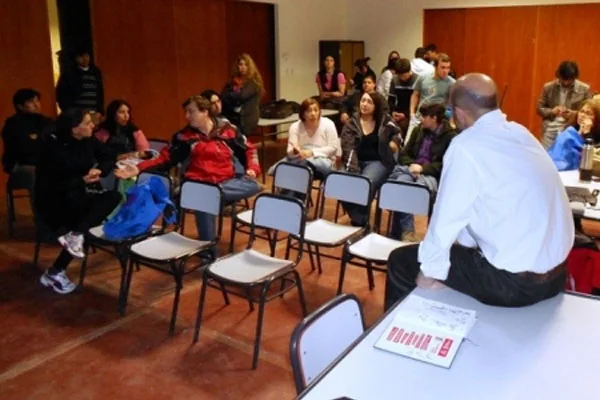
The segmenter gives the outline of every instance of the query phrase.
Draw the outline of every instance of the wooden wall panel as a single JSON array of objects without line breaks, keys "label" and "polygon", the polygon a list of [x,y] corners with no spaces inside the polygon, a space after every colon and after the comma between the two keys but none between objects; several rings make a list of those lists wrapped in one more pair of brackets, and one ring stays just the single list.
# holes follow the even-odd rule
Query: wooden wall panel
[{"label": "wooden wall panel", "polygon": [[[426,10],[424,14],[424,21],[423,44],[435,43],[439,52],[448,53],[451,57],[453,70],[459,75],[464,74],[465,36],[465,29],[466,9],[451,9],[449,10]],[[414,58],[411,54],[409,59]]]},{"label": "wooden wall panel", "polygon": [[[125,98],[132,106],[135,121],[148,137],[169,138],[180,126],[180,99],[178,95],[178,72],[175,48],[175,33],[172,0],[157,0],[150,2],[142,0],[92,0],[92,21],[96,63],[104,73],[106,103],[115,98]],[[117,12],[117,10],[127,10],[127,12]]]}]

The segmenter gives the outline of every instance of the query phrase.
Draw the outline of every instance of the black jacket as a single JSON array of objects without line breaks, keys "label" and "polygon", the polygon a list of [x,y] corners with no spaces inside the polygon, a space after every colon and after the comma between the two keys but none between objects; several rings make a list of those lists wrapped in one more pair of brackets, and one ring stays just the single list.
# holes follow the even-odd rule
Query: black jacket
[{"label": "black jacket", "polygon": [[[443,157],[450,144],[452,139],[457,135],[456,130],[450,126],[451,125],[445,120],[438,134],[436,134],[431,145],[431,163],[422,165],[423,169],[422,174],[434,177],[439,180],[441,175]],[[424,130],[420,124],[419,126],[415,127],[407,143],[400,152],[398,160],[400,165],[409,165],[413,163],[418,156],[424,137]]]},{"label": "black jacket", "polygon": [[[223,106],[223,115],[235,125],[239,127],[242,133],[247,136],[251,135],[257,128],[260,115],[259,109],[261,96],[261,91],[257,84],[252,81],[246,81],[240,91],[234,91],[232,84],[228,83],[224,88],[221,95]],[[241,109],[239,113],[234,110],[238,107]]]},{"label": "black jacket", "polygon": [[83,179],[93,167],[102,170],[102,177],[107,175],[115,168],[116,155],[106,146],[93,137],[77,140],[70,136],[65,139],[58,137],[53,133],[44,136],[41,145],[41,152],[36,171],[35,205],[41,219],[52,228],[56,229],[65,223],[79,217],[77,210],[85,201],[87,194],[87,186]]},{"label": "black jacket", "polygon": [[[342,160],[344,166],[351,172],[360,172],[358,156],[356,151],[364,135],[360,123],[358,115],[354,115],[348,123],[344,127],[341,134]],[[391,119],[389,115],[385,115],[380,124],[375,128],[379,137],[379,151],[380,161],[391,171],[395,164],[393,153],[389,146],[390,141],[394,140],[396,141],[400,140],[401,130]]]},{"label": "black jacket", "polygon": [[[86,72],[78,67],[74,67],[61,74],[58,81],[56,89],[56,98],[61,110],[65,110],[74,107],[76,101],[80,96],[83,90],[82,83],[82,77]],[[97,94],[95,107],[89,107],[103,114],[104,114],[104,90],[102,73],[95,65],[91,64],[87,73],[90,73],[96,76],[97,84]]]},{"label": "black jacket", "polygon": [[51,119],[40,114],[18,112],[6,120],[1,134],[4,144],[4,153],[2,158],[3,168],[6,173],[11,173],[16,164],[25,165],[35,165],[38,159],[41,137],[42,134],[51,123]]}]

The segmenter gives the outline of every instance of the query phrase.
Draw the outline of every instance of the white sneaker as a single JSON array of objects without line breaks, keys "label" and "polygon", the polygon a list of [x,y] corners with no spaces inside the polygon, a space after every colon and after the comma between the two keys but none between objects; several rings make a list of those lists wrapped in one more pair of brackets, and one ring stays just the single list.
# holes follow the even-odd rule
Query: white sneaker
[{"label": "white sneaker", "polygon": [[73,291],[77,287],[68,277],[64,270],[56,274],[49,274],[47,270],[40,278],[40,282],[46,287],[50,287],[56,292],[62,294],[67,294]]},{"label": "white sneaker", "polygon": [[84,244],[84,238],[83,234],[75,234],[71,232],[57,238],[59,242],[73,257],[80,258],[84,258],[85,254],[83,246]]}]

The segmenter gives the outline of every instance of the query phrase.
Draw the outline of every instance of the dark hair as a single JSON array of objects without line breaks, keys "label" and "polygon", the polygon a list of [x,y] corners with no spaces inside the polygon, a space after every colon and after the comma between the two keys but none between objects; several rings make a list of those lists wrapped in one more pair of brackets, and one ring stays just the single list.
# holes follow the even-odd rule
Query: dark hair
[{"label": "dark hair", "polygon": [[432,52],[437,52],[437,47],[436,45],[432,43],[433,44],[429,44],[424,47],[425,52],[434,51]]},{"label": "dark hair", "polygon": [[319,109],[319,113],[321,112],[321,108],[319,102],[315,99],[311,97],[309,97],[304,100],[301,104],[298,112],[299,114],[300,120],[304,123],[305,119],[304,115],[309,108],[313,105],[317,105]]},{"label": "dark hair", "polygon": [[388,56],[388,62],[390,59],[394,59],[392,57],[393,55],[397,55],[399,57],[393,57],[397,59],[400,58],[400,55],[398,51],[394,50],[390,52]]},{"label": "dark hair", "polygon": [[568,80],[577,79],[579,76],[579,69],[577,64],[573,61],[562,61],[558,67],[556,71],[556,77],[564,80]]},{"label": "dark hair", "polygon": [[204,97],[199,95],[194,95],[196,96],[192,96],[182,103],[182,108],[185,108],[191,104],[194,103],[200,111],[210,111],[211,107],[211,105],[210,100]]},{"label": "dark hair", "polygon": [[409,60],[404,58],[401,58],[394,63],[393,70],[398,74],[403,74],[411,71],[411,65]]},{"label": "dark hair", "polygon": [[424,48],[420,47],[416,49],[415,54],[415,58],[423,58],[425,55],[426,54],[426,50]]},{"label": "dark hair", "polygon": [[444,103],[440,102],[431,102],[422,104],[419,108],[419,113],[423,116],[431,116],[436,117],[436,122],[441,123],[446,117],[446,107]]},{"label": "dark hair", "polygon": [[212,96],[216,96],[215,95],[221,99],[221,96],[215,91],[211,89],[206,89],[208,90],[204,90],[200,95],[202,97],[203,97],[208,100],[211,101]]},{"label": "dark hair", "polygon": [[71,108],[64,111],[57,117],[56,124],[56,128],[55,133],[58,139],[62,140],[66,140],[72,136],[72,129],[77,126],[81,124],[85,116],[89,114],[89,110],[78,108]]},{"label": "dark hair", "polygon": [[369,79],[373,81],[375,83],[376,83],[376,79],[374,75],[372,74],[366,74],[363,78],[363,83],[364,81],[364,80]]},{"label": "dark hair", "polygon": [[[361,100],[364,95],[368,95],[373,102],[374,106],[373,118],[375,119],[376,129],[380,127],[385,115],[385,100],[378,92],[370,93],[364,92],[361,96]],[[358,113],[360,117],[360,107]]]},{"label": "dark hair", "polygon": [[13,96],[12,100],[14,108],[18,112],[20,111],[18,106],[24,106],[26,102],[36,98],[40,99],[41,97],[40,93],[34,89],[30,88],[23,88],[16,91]]},{"label": "dark hair", "polygon": [[443,53],[439,53],[437,57],[434,61],[434,65],[437,67],[438,66],[440,62],[451,62],[451,58],[447,54]]},{"label": "dark hair", "polygon": [[117,127],[116,116],[118,111],[121,106],[124,105],[129,109],[130,114],[130,118],[126,126],[123,127],[124,133],[132,139],[133,139],[133,133],[137,131],[138,129],[133,122],[132,113],[132,108],[129,103],[122,99],[118,99],[110,102],[106,110],[106,117],[104,121],[100,124],[100,128],[106,130],[111,136],[117,133]]},{"label": "dark hair", "polygon": [[368,66],[368,62],[370,61],[370,57],[365,57],[367,58],[362,58],[358,59],[354,62],[354,66],[358,68],[365,67],[363,66]]}]

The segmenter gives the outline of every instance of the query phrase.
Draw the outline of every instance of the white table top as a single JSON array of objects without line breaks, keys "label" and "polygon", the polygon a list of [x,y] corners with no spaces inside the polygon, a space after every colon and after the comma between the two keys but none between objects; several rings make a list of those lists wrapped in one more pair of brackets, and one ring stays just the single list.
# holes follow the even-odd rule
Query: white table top
[{"label": "white table top", "polygon": [[[562,181],[564,186],[586,188],[590,190],[599,189],[600,191],[600,181],[583,182],[579,180],[579,170],[572,170],[570,171],[563,171],[559,172]],[[600,201],[596,206],[592,207],[588,204],[584,205],[583,203],[571,203],[571,208],[574,213],[588,219],[600,220]]]},{"label": "white table top", "polygon": [[520,308],[504,308],[487,306],[467,296],[447,288],[439,290],[416,289],[414,294],[427,298],[477,311],[477,321],[465,341],[461,345],[450,369],[435,366],[374,348],[374,344],[391,321],[401,303],[379,323],[343,358],[303,393],[302,399],[328,400],[344,396],[358,400],[377,399],[412,400],[435,399],[485,400],[550,399],[598,399],[598,372],[600,368],[600,300],[568,294],[562,294],[532,306]]},{"label": "white table top", "polygon": [[[298,113],[295,113],[284,119],[268,119],[260,118],[257,126],[263,127],[274,126],[284,124],[289,124],[297,121],[300,119]],[[321,109],[321,115],[326,117],[335,115],[340,113],[336,110]]]}]

